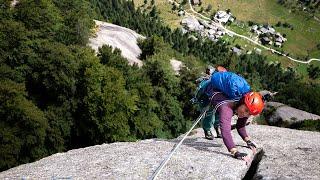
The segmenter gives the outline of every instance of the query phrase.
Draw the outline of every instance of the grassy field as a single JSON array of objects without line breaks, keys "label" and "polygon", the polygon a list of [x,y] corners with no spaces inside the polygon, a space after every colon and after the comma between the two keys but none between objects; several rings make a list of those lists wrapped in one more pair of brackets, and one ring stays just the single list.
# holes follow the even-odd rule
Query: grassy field
[{"label": "grassy field", "polygon": [[279,21],[283,23],[286,22],[293,25],[293,30],[288,28],[280,27],[274,27],[279,32],[286,34],[288,40],[283,46],[284,51],[288,52],[295,57],[304,57],[308,55],[308,54],[320,58],[320,50],[316,49],[316,45],[320,43],[320,23],[313,19],[309,17],[306,13],[302,12],[297,12],[293,13],[288,9],[278,4],[277,5],[277,0],[203,0],[202,6],[207,7],[210,3],[215,11],[220,10],[230,9],[233,15],[235,15],[238,21],[246,22],[251,21],[261,24],[266,24],[275,25]]},{"label": "grassy field", "polygon": [[[169,0],[155,0],[155,4],[158,10],[159,14],[159,15],[163,20],[165,24],[169,25],[170,28],[174,29],[180,27],[180,22],[182,19],[182,17],[178,16],[177,11],[172,11],[172,5],[167,1]],[[147,5],[144,5],[144,0],[133,0],[137,8],[139,7],[143,9],[150,10],[151,10],[151,0],[148,0],[148,1]]]},{"label": "grassy field", "polygon": [[[316,47],[320,42],[320,23],[307,15],[305,12],[297,12],[293,13],[284,7],[277,4],[276,0],[204,0],[202,6],[207,7],[210,3],[214,9],[211,11],[230,9],[233,14],[237,17],[237,21],[240,21],[239,25],[234,24],[228,27],[230,29],[240,34],[250,36],[249,30],[248,21],[252,21],[261,24],[267,24],[274,25],[281,21],[282,23],[286,22],[293,25],[293,30],[282,27],[275,27],[276,31],[286,34],[288,41],[284,44],[283,51],[290,53],[291,57],[302,59],[309,55],[310,58],[320,58],[320,50]],[[273,54],[269,51],[263,50],[262,54],[267,56],[267,59],[271,61],[278,61],[285,67],[295,67],[298,73],[302,75],[304,79],[308,79],[307,72],[307,65],[298,63],[291,61],[284,57]],[[244,40],[237,39],[233,42],[247,49],[253,48],[250,43]],[[313,65],[320,66],[320,62],[313,62]]]}]

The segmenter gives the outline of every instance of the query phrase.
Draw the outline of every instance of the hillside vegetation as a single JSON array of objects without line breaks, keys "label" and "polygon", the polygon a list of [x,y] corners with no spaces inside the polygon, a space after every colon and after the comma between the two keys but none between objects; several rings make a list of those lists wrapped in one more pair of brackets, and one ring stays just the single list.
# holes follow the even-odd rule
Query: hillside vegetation
[{"label": "hillside vegetation", "polygon": [[[256,36],[250,32],[250,22],[263,25],[268,24],[274,27],[276,31],[286,35],[288,40],[279,51],[282,51],[297,59],[306,60],[310,58],[320,58],[320,52],[319,46],[320,38],[320,22],[316,21],[308,12],[300,11],[293,11],[292,8],[282,5],[276,0],[259,0],[255,1],[249,0],[236,1],[232,0],[203,0],[201,5],[194,6],[195,10],[200,12],[208,17],[212,17],[213,14],[219,10],[223,10],[230,9],[233,15],[237,18],[236,22],[231,24],[227,28],[246,36],[251,37]],[[160,0],[155,2],[159,15],[168,26],[175,28],[176,26],[184,16],[178,16],[178,7],[173,10],[173,6],[168,7],[169,2],[165,0]],[[262,54],[267,56],[268,61],[278,61],[285,67],[293,67],[303,76],[307,76],[307,65],[296,63],[284,57],[273,54],[269,51],[263,50]],[[235,37],[225,37],[226,42],[230,43],[230,47],[237,45],[248,51],[252,51],[255,46],[248,41]],[[135,6],[147,11],[151,9],[151,0],[147,1],[140,0],[133,0],[137,4]],[[191,12],[187,3],[183,7],[187,12]],[[320,66],[320,62],[313,62],[313,65]],[[182,0],[176,0],[176,2],[182,3]],[[276,24],[282,24],[279,26]]]}]

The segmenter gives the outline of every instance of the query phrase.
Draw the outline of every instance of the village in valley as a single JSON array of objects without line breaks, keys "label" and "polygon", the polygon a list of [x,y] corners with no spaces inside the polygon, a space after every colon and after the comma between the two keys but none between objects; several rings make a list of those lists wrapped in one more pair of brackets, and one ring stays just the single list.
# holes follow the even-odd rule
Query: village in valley
[{"label": "village in valley", "polygon": [[[191,33],[190,38],[197,39],[196,35],[197,36],[206,37],[212,41],[217,42],[225,36],[233,37],[233,34],[226,31],[221,25],[226,26],[236,22],[236,17],[232,13],[230,9],[223,10],[219,10],[211,17],[211,21],[197,17],[186,14],[184,9],[180,8],[177,12],[182,18],[181,23],[180,21],[182,33]],[[287,40],[286,35],[276,31],[274,26],[267,24],[259,24],[251,23],[247,31],[252,33],[251,35],[252,39],[260,44],[275,48],[281,49]],[[240,55],[246,51],[238,45],[236,45],[230,48],[235,54]],[[200,6],[202,2],[201,0],[191,0],[192,6]],[[254,51],[259,54],[261,54],[261,49],[257,48],[254,48]],[[246,53],[250,54],[252,51],[247,49]]]}]

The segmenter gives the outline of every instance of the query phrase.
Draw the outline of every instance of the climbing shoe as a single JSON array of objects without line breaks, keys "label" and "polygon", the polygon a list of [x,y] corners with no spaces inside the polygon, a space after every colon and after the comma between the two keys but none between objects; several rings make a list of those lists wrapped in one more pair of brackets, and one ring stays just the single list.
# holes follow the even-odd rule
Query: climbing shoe
[{"label": "climbing shoe", "polygon": [[221,134],[220,129],[219,127],[214,127],[215,130],[217,135],[216,137],[218,138],[222,138]]},{"label": "climbing shoe", "polygon": [[213,138],[214,138],[212,133],[209,129],[208,131],[204,131],[205,134],[205,138],[209,140],[213,140]]}]

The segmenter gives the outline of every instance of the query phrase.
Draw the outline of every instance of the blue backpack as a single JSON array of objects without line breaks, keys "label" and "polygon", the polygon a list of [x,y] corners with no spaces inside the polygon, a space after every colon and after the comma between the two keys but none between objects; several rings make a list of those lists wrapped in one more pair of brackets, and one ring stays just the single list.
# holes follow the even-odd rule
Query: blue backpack
[{"label": "blue backpack", "polygon": [[207,91],[209,84],[210,86],[210,79],[208,80],[202,80],[199,84],[195,92],[194,96],[191,100],[192,103],[200,105],[200,107],[203,107],[208,105],[209,103],[209,97],[207,93],[206,94],[206,89]]},{"label": "blue backpack", "polygon": [[251,88],[250,86],[244,78],[234,73],[230,72],[217,72],[213,74],[212,75],[210,81],[213,88],[225,94],[228,98],[232,99],[237,100],[241,99],[242,96],[249,92],[250,92]]},{"label": "blue backpack", "polygon": [[214,90],[215,91],[216,91],[224,93],[229,99],[236,100],[240,100],[243,95],[250,91],[250,86],[244,78],[234,73],[230,72],[217,72],[213,73],[210,79],[201,81],[196,90],[194,96],[191,100],[192,103],[200,105],[200,107],[204,107],[208,105],[210,101],[210,97],[212,96]]}]

